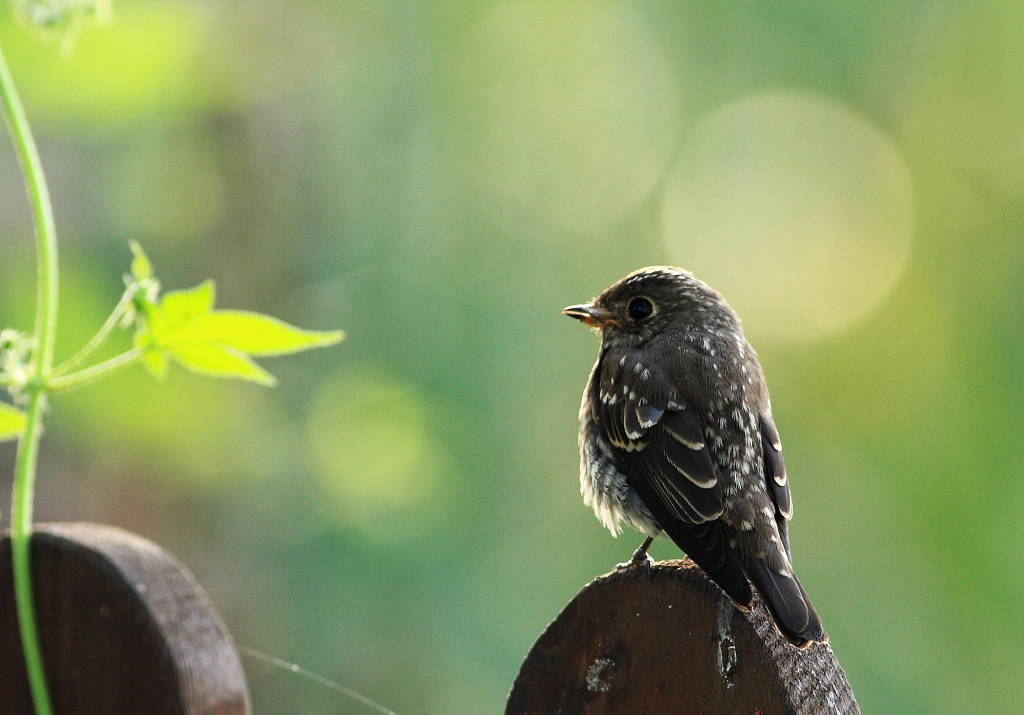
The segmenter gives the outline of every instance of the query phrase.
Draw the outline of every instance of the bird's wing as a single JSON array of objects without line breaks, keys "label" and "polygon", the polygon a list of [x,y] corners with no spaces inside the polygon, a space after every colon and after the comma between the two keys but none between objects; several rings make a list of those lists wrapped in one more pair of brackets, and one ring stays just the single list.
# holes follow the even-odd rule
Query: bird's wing
[{"label": "bird's wing", "polygon": [[632,352],[606,354],[594,406],[604,436],[622,455],[622,461],[632,465],[626,471],[632,479],[643,479],[647,488],[639,490],[655,496],[671,516],[687,524],[702,524],[718,518],[723,511],[722,492],[715,467],[706,444],[703,429],[694,410],[677,396],[669,394],[670,384],[652,367],[645,364],[641,355]]},{"label": "bird's wing", "polygon": [[641,355],[627,351],[609,352],[602,356],[596,390],[591,391],[591,408],[604,437],[611,444],[620,468],[661,527],[741,608],[749,609],[752,604],[751,588],[743,571],[729,548],[719,517],[723,510],[722,487],[705,441],[704,430],[692,407],[675,394],[671,382],[645,363]]},{"label": "bird's wing", "polygon": [[788,521],[792,516],[792,502],[788,480],[783,459],[781,443],[777,429],[770,414],[761,413],[759,419],[759,428],[764,459],[764,473],[769,492],[772,496],[776,509],[776,522],[787,554],[791,559],[788,535]]}]

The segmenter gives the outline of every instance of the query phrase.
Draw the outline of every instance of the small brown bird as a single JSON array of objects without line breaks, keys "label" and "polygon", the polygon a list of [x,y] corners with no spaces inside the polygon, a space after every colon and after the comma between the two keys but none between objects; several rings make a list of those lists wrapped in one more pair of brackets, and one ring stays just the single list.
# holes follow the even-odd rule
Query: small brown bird
[{"label": "small brown bird", "polygon": [[739,319],[721,295],[686,271],[671,267],[647,267],[626,276],[589,303],[567,307],[563,312],[600,331],[602,338],[600,353],[585,390],[580,411],[581,489],[586,504],[615,536],[622,521],[648,536],[627,565],[649,563],[647,551],[653,538],[663,531],[685,552],[744,610],[752,608],[751,582],[764,599],[781,633],[797,647],[828,640],[817,614],[793,571],[787,525],[792,513],[791,496],[766,384],[758,358],[744,337]]}]

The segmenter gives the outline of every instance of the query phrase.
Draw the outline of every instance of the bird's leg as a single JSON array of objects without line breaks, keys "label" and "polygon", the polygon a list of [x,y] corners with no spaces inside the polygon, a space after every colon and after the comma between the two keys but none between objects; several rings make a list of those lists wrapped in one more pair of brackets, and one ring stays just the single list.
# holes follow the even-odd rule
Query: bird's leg
[{"label": "bird's leg", "polygon": [[649,555],[648,550],[653,541],[654,537],[648,536],[645,540],[634,552],[631,558],[628,562],[618,564],[615,570],[623,570],[638,566],[643,566],[649,571],[651,566],[653,565],[653,561]]}]

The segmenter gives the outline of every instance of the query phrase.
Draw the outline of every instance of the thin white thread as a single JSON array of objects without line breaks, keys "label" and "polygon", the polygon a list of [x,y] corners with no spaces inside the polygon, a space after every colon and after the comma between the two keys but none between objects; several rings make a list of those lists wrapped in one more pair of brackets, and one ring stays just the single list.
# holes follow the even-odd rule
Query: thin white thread
[{"label": "thin white thread", "polygon": [[395,712],[379,704],[365,696],[353,690],[298,665],[242,645],[235,644],[238,651],[253,658],[295,673],[358,701],[375,710],[386,715],[397,715]]}]

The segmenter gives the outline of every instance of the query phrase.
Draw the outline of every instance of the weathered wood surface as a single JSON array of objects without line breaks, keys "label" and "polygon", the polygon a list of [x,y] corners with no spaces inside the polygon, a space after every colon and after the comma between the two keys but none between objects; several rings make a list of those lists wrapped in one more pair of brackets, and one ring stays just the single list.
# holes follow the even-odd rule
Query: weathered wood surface
[{"label": "weathered wood surface", "polygon": [[648,571],[636,567],[602,576],[586,586],[544,631],[524,660],[507,700],[506,715],[599,715],[721,714],[766,715],[856,715],[860,711],[843,671],[828,645],[815,644],[804,650],[793,649],[776,629],[760,600],[751,613],[742,613],[690,560],[659,562]]},{"label": "weathered wood surface", "polygon": [[[83,523],[38,525],[31,541],[34,592],[42,648],[52,700],[57,713],[83,715],[243,715],[250,711],[246,680],[235,647],[214,608],[191,574],[171,555],[145,539],[113,527]],[[0,544],[0,707],[8,715],[32,714],[13,597],[10,540],[5,534]]]}]

